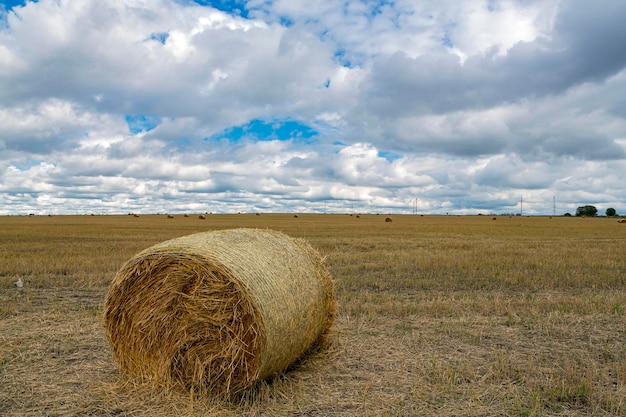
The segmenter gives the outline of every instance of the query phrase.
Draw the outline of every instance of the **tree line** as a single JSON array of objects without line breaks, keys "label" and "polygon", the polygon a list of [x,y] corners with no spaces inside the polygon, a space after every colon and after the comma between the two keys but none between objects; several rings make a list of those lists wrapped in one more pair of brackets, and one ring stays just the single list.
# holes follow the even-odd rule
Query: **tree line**
[{"label": "tree line", "polygon": [[[577,217],[593,217],[598,215],[598,211],[596,207],[592,205],[587,205],[583,206],[577,207],[576,214]],[[605,212],[607,217],[618,216],[617,211],[613,208],[607,208]]]}]

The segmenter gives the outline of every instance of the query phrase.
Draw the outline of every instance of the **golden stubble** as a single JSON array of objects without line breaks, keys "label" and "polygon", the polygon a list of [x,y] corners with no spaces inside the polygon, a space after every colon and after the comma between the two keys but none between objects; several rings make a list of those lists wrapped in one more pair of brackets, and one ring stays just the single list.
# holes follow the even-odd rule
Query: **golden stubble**
[{"label": "golden stubble", "polygon": [[[100,216],[0,217],[0,416],[78,415],[225,416],[297,415],[482,416],[626,416],[626,227],[613,219],[548,217],[466,216],[391,216],[394,222],[385,222],[386,215],[361,215],[260,214],[235,215],[176,216]],[[292,237],[306,239],[324,258],[336,285],[337,311],[329,348],[308,353],[287,370],[227,401],[190,395],[182,390],[154,391],[123,376],[118,370],[101,323],[105,295],[115,274],[131,255],[159,242],[197,232],[241,227],[277,229]],[[25,286],[19,289],[13,284],[21,276]]]}]

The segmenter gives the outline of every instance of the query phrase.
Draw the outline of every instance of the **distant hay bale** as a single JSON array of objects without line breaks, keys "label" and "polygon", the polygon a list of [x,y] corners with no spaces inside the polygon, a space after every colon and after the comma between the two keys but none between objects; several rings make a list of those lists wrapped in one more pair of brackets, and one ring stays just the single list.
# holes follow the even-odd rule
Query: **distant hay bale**
[{"label": "distant hay bale", "polygon": [[617,223],[626,223],[626,219],[621,219],[617,221],[619,222]]},{"label": "distant hay bale", "polygon": [[175,217],[172,215],[167,215],[167,218],[172,219]]},{"label": "distant hay bale", "polygon": [[391,217],[386,217],[385,222],[391,222],[393,221]]},{"label": "distant hay bale", "polygon": [[166,388],[179,386],[190,392],[227,396],[246,390],[257,382],[283,371],[313,345],[326,343],[335,314],[335,300],[333,282],[318,253],[306,241],[292,238],[282,233],[268,230],[233,229],[195,234],[166,241],[144,250],[125,263],[114,278],[105,300],[104,323],[113,353],[121,369],[137,380]]},{"label": "distant hay bale", "polygon": [[201,215],[203,214],[199,215],[199,219],[206,219],[205,215]]},{"label": "distant hay bale", "polygon": [[137,214],[133,214],[134,217],[139,217],[139,215]]},{"label": "distant hay bale", "polygon": [[495,217],[493,217],[492,220],[497,220],[497,218]]}]

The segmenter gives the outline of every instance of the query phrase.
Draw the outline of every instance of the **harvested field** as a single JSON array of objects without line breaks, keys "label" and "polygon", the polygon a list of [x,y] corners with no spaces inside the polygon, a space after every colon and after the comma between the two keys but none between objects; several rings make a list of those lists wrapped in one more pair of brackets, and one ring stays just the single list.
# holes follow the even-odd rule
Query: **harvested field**
[{"label": "harvested field", "polygon": [[[494,222],[490,216],[394,216],[392,224],[377,216],[314,215],[299,213],[297,222],[291,214],[212,215],[199,222],[197,215],[163,220],[163,216],[60,216],[0,217],[0,416],[192,416],[377,415],[400,416],[626,416],[626,251],[626,229],[612,218],[500,217]],[[336,285],[337,311],[329,348],[309,353],[288,370],[227,402],[179,391],[157,392],[121,376],[110,350],[102,321],[104,298],[118,269],[133,255],[157,243],[196,232],[242,227],[272,229],[306,240],[323,255]],[[23,289],[14,284],[21,277]]]}]

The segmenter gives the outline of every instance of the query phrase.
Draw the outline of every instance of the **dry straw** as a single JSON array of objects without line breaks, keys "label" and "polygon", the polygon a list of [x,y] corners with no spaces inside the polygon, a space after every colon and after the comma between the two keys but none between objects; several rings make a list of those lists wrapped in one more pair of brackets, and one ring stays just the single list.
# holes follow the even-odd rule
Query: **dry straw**
[{"label": "dry straw", "polygon": [[105,300],[104,321],[114,355],[122,369],[140,381],[168,388],[176,385],[201,394],[229,395],[245,390],[261,380],[281,372],[313,345],[326,343],[335,313],[335,300],[333,282],[318,253],[304,240],[291,238],[282,233],[268,230],[233,229],[189,235],[160,243],[137,254],[120,269],[114,279]]}]

